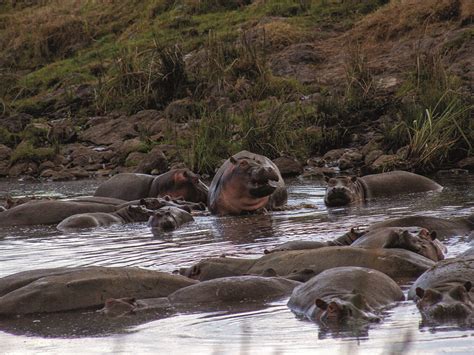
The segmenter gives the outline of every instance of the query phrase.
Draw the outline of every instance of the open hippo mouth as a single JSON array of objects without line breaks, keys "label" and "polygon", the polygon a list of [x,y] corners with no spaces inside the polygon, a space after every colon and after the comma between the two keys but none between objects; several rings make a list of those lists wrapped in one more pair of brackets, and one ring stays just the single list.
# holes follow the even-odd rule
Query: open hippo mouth
[{"label": "open hippo mouth", "polygon": [[269,180],[267,180],[263,182],[261,181],[252,181],[249,190],[250,194],[254,197],[258,198],[265,197],[270,195],[275,191],[278,186],[277,181]]}]

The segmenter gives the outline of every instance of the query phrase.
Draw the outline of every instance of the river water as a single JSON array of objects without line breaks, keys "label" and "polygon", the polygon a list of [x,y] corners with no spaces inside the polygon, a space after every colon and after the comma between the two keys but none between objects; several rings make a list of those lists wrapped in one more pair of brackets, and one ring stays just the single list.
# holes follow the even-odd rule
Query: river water
[{"label": "river water", "polygon": [[[355,226],[364,226],[393,217],[415,214],[449,217],[468,215],[474,212],[474,175],[434,178],[446,188],[440,193],[416,194],[378,200],[363,206],[327,209],[323,203],[324,183],[317,180],[289,180],[289,204],[297,208],[268,215],[232,217],[197,216],[196,221],[172,233],[154,237],[144,223],[89,230],[78,233],[65,234],[46,226],[4,228],[0,230],[0,277],[22,271],[50,267],[79,266],[133,266],[170,272],[180,267],[189,266],[203,258],[222,255],[248,257],[260,257],[264,249],[295,239],[323,241],[333,239]],[[402,302],[386,313],[382,322],[357,330],[338,332],[320,328],[315,323],[298,318],[287,308],[285,299],[260,308],[248,309],[238,312],[222,312],[179,314],[141,324],[122,324],[99,329],[78,316],[52,321],[39,316],[29,321],[28,326],[17,325],[0,329],[0,354],[40,353],[44,354],[85,353],[138,354],[142,353],[191,354],[255,354],[281,354],[326,352],[337,353],[414,353],[418,354],[443,352],[472,354],[474,347],[474,330],[451,326],[424,326],[414,303],[410,301]],[[100,182],[94,180],[60,183],[36,183],[0,181],[0,194],[9,192],[12,196],[37,195],[65,197],[92,194]],[[444,241],[448,248],[448,257],[456,256],[469,247],[469,238],[460,236]],[[312,203],[316,208],[298,208],[302,203]],[[402,287],[407,292],[409,283]]]}]

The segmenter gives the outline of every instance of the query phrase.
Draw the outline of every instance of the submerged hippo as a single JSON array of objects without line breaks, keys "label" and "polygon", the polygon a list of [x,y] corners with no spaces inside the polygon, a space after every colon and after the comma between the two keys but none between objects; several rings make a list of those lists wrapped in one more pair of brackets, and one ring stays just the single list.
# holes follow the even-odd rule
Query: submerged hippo
[{"label": "submerged hippo", "polygon": [[194,220],[193,216],[188,212],[180,208],[175,207],[171,206],[166,206],[168,207],[163,207],[157,210],[152,213],[148,220],[148,226],[152,228],[153,234],[158,234],[163,231],[166,232],[174,230],[178,228],[183,224]]},{"label": "submerged hippo", "polygon": [[[58,224],[57,229],[61,231],[67,231],[86,228],[91,228],[108,226],[116,224],[120,224],[140,222],[145,222],[154,212],[141,205],[130,205],[120,209],[115,212],[107,213],[100,212],[79,214],[73,215],[65,219],[60,223]],[[182,210],[181,209],[182,213],[188,213]]]},{"label": "submerged hippo", "polygon": [[125,297],[146,298],[165,297],[177,290],[197,282],[178,275],[129,267],[88,267],[76,268],[62,268],[35,270],[14,274],[0,279],[0,315],[13,314],[22,314],[48,312],[54,312],[102,306],[107,298],[120,298]]},{"label": "submerged hippo", "polygon": [[211,213],[219,215],[237,215],[250,212],[254,212],[263,208],[272,209],[285,205],[287,201],[287,191],[281,175],[276,165],[269,159],[263,156],[246,151],[242,151],[227,159],[219,169],[213,179],[209,190],[208,207]]},{"label": "submerged hippo", "polygon": [[443,187],[430,179],[420,175],[404,171],[393,171],[391,172],[369,175],[361,177],[341,177],[331,178],[327,180],[328,185],[325,193],[324,201],[327,206],[341,206],[350,204],[356,202],[361,202],[376,197],[389,196],[407,193],[413,193],[431,191],[441,191]]},{"label": "submerged hippo", "polygon": [[352,243],[351,246],[355,247],[372,248],[396,248],[405,249],[414,252],[432,260],[435,261],[443,260],[446,249],[440,242],[436,240],[436,232],[429,233],[427,229],[415,227],[416,228],[411,230],[405,228],[387,227],[369,231]]},{"label": "submerged hippo", "polygon": [[429,323],[441,323],[454,320],[474,324],[474,290],[472,286],[474,282],[474,256],[465,256],[461,257],[447,259],[438,263],[420,276],[412,286],[408,294],[408,299],[413,299],[417,302],[417,306],[424,320]]},{"label": "submerged hippo", "polygon": [[172,310],[179,312],[194,310],[204,311],[229,309],[229,307],[236,307],[244,309],[255,303],[262,304],[269,302],[288,296],[296,286],[300,285],[300,282],[290,280],[278,277],[244,276],[237,277],[229,277],[206,281],[185,287],[172,293],[167,297],[137,300],[132,298],[112,299],[107,300],[102,312],[110,316],[120,316],[131,313],[168,311]]},{"label": "submerged hippo", "polygon": [[286,251],[268,254],[256,259],[234,258],[211,258],[203,260],[193,266],[178,270],[182,275],[202,281],[227,276],[235,276],[247,274],[254,275],[261,275],[265,270],[272,269],[278,274],[285,277],[305,269],[312,269],[316,275],[330,268],[346,266],[355,266],[372,268],[382,272],[396,280],[403,280],[415,278],[434,265],[434,262],[422,256],[403,249],[369,249],[344,246],[340,247],[325,247],[317,249]]},{"label": "submerged hippo", "polygon": [[372,269],[359,267],[337,267],[325,271],[314,277],[307,282],[295,288],[288,302],[288,307],[294,312],[305,316],[309,319],[329,323],[345,323],[354,319],[360,319],[368,321],[379,321],[378,312],[383,308],[405,299],[403,292],[397,284],[388,276],[378,271]]},{"label": "submerged hippo", "polygon": [[436,231],[438,239],[443,239],[450,236],[458,235],[461,236],[467,235],[474,230],[474,213],[468,216],[449,219],[427,216],[416,215],[397,218],[374,224],[369,227],[370,230],[387,227],[407,227],[416,226],[427,229],[431,231]]},{"label": "submerged hippo", "polygon": [[187,201],[207,203],[208,188],[200,179],[199,175],[195,174],[188,169],[173,169],[165,173],[157,176],[142,174],[127,173],[117,174],[99,186],[94,195],[117,198],[128,201],[135,200],[147,197],[159,197],[167,195],[173,198],[181,198]]}]

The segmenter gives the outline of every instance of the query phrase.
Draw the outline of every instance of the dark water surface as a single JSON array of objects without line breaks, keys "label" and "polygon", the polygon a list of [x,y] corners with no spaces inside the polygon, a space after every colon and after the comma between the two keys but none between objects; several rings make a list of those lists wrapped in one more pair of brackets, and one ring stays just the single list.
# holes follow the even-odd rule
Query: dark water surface
[{"label": "dark water surface", "polygon": [[[0,277],[22,271],[47,267],[100,265],[105,266],[134,266],[157,270],[170,271],[193,264],[203,258],[221,255],[255,257],[262,255],[263,250],[290,240],[298,239],[323,241],[339,236],[354,226],[364,226],[393,217],[416,214],[444,217],[463,216],[474,212],[474,175],[435,179],[446,187],[442,192],[410,195],[372,202],[365,206],[327,209],[323,204],[324,188],[322,181],[289,181],[289,204],[295,206],[304,203],[313,203],[317,208],[299,208],[263,216],[226,217],[198,216],[195,222],[175,232],[154,237],[144,223],[83,231],[79,233],[64,234],[51,227],[4,228],[0,230]],[[382,323],[363,329],[341,332],[319,329],[315,323],[299,319],[286,307],[285,299],[262,308],[250,309],[237,313],[225,312],[182,314],[138,325],[124,324],[96,332],[94,326],[86,322],[87,314],[56,322],[38,317],[29,321],[29,331],[19,326],[0,333],[0,354],[33,353],[61,354],[66,353],[165,353],[169,354],[224,353],[274,354],[327,352],[348,353],[386,353],[390,352],[433,353],[443,352],[472,354],[474,347],[474,329],[465,330],[455,326],[425,327],[414,304],[409,300],[388,311]],[[44,184],[0,181],[0,194],[7,193],[17,196],[34,194],[63,197],[92,194],[99,182],[89,181]],[[466,237],[453,237],[446,241],[449,257],[455,256],[467,249],[470,243]]]}]

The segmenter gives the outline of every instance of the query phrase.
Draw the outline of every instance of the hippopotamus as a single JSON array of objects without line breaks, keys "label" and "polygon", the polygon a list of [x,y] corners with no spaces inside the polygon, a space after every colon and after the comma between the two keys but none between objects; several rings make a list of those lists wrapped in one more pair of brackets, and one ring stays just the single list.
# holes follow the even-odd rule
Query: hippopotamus
[{"label": "hippopotamus", "polygon": [[415,215],[392,219],[374,224],[368,227],[371,230],[387,227],[410,227],[415,226],[425,228],[431,231],[436,231],[437,238],[441,240],[448,237],[457,235],[459,236],[463,236],[467,235],[474,230],[474,213],[468,216],[449,219],[427,216]]},{"label": "hippopotamus", "polygon": [[166,206],[152,212],[152,213],[148,220],[148,226],[152,228],[153,234],[158,234],[163,231],[166,232],[174,230],[178,228],[183,224],[194,220],[193,216],[188,212],[180,208],[175,207],[171,206]]},{"label": "hippopotamus", "polygon": [[202,281],[220,277],[244,275],[244,274],[259,275],[267,269],[273,269],[279,275],[284,277],[304,269],[312,269],[316,275],[327,269],[344,266],[355,266],[372,268],[382,272],[396,280],[403,280],[415,278],[435,264],[433,261],[418,254],[402,249],[369,249],[346,246],[333,246],[314,249],[277,252],[265,255],[257,259],[235,258],[213,258],[205,259],[188,268],[182,268],[178,271],[185,276]]},{"label": "hippopotamus", "polygon": [[267,254],[275,252],[292,250],[296,250],[315,249],[330,246],[339,246],[350,245],[356,240],[366,233],[352,228],[350,231],[339,237],[333,240],[323,242],[317,241],[305,241],[297,240],[286,242],[274,248],[269,250],[265,249],[263,254]]},{"label": "hippopotamus", "polygon": [[209,190],[208,207],[211,213],[219,215],[236,215],[258,211],[264,209],[271,210],[285,205],[287,201],[287,191],[282,177],[277,167],[271,160],[264,156],[245,151],[242,151],[228,158],[219,169],[212,180]]},{"label": "hippopotamus", "polygon": [[197,283],[176,291],[166,297],[138,300],[133,298],[111,299],[106,300],[104,307],[101,311],[109,316],[121,316],[132,313],[167,311],[183,312],[193,310],[205,311],[226,310],[232,307],[247,308],[252,304],[264,304],[288,296],[296,286],[300,285],[300,282],[278,277],[246,276],[221,278]]},{"label": "hippopotamus", "polygon": [[443,187],[430,179],[420,175],[404,171],[393,171],[391,172],[369,175],[361,177],[350,177],[344,176],[327,179],[327,187],[324,199],[325,204],[330,207],[337,206],[342,206],[357,202],[362,202],[366,200],[378,197],[398,195],[399,194],[423,192],[430,191],[441,191]]},{"label": "hippopotamus", "polygon": [[411,227],[412,230],[404,228],[392,227],[387,227],[385,228],[380,228],[369,231],[352,243],[351,246],[355,247],[372,248],[396,248],[405,249],[417,253],[434,261],[443,260],[446,249],[440,242],[436,240],[436,231],[430,232],[423,228],[415,227]]},{"label": "hippopotamus", "polygon": [[146,298],[165,297],[179,289],[197,283],[193,280],[179,275],[130,267],[94,267],[59,268],[35,270],[17,273],[0,279],[0,315],[66,311],[96,307],[102,307],[106,298],[120,298],[125,297]]},{"label": "hippopotamus", "polygon": [[429,323],[441,323],[454,320],[464,322],[472,322],[474,315],[474,289],[471,287],[474,282],[474,256],[468,256],[446,259],[438,263],[421,275],[415,282],[410,289],[408,295],[408,299],[413,299],[417,302],[417,306],[424,320]]},{"label": "hippopotamus", "polygon": [[356,319],[368,321],[379,321],[378,312],[383,308],[405,299],[403,292],[394,280],[382,273],[372,269],[360,267],[337,267],[325,271],[314,277],[307,282],[295,288],[287,304],[294,313],[303,315],[309,319],[319,321],[323,323],[346,323]]},{"label": "hippopotamus", "polygon": [[[57,229],[61,231],[67,231],[88,228],[103,227],[118,224],[141,222],[145,222],[155,212],[141,205],[130,205],[120,209],[115,212],[107,213],[101,212],[77,214],[70,216],[57,225]],[[185,214],[186,212],[180,209],[177,209]]]},{"label": "hippopotamus", "polygon": [[201,181],[199,176],[188,169],[173,169],[165,173],[157,176],[144,174],[126,173],[117,174],[100,185],[93,196],[101,196],[117,198],[128,201],[132,200],[136,200],[147,197],[161,197],[167,195],[173,198],[181,198],[187,201],[207,203],[208,187]]}]

